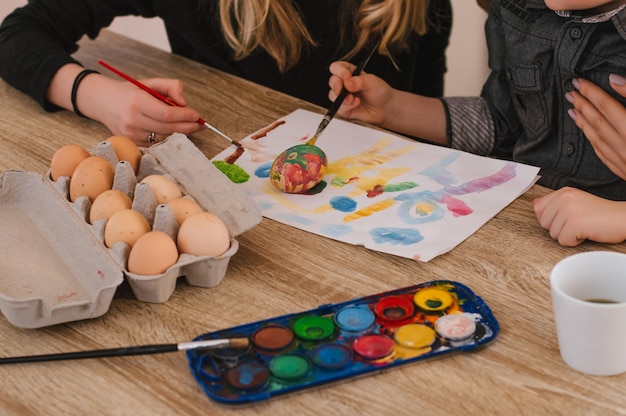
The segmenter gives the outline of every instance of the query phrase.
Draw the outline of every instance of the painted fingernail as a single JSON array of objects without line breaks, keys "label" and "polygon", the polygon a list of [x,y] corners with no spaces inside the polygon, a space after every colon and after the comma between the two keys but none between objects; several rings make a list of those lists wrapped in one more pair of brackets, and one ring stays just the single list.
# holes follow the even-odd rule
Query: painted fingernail
[{"label": "painted fingernail", "polygon": [[626,85],[626,78],[622,76],[615,74],[610,74],[609,77],[609,81],[614,84],[618,86],[622,86]]},{"label": "painted fingernail", "polygon": [[565,95],[566,100],[571,104],[574,104],[574,99],[573,95],[569,92],[568,91]]},{"label": "painted fingernail", "polygon": [[572,84],[576,90],[579,90],[580,88],[580,82],[577,78],[573,78],[575,79],[572,79]]},{"label": "painted fingernail", "polygon": [[568,114],[573,121],[576,121],[577,115],[576,117],[576,113],[574,109],[569,109],[568,112]]}]

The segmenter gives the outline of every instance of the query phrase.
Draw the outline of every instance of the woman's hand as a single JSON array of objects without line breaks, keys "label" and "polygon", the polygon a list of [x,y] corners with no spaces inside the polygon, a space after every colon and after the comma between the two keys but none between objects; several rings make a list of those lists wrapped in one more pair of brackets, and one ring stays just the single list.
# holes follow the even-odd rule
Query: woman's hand
[{"label": "woman's hand", "polygon": [[178,107],[171,106],[157,99],[147,92],[128,82],[115,80],[102,76],[91,76],[85,78],[79,89],[79,107],[86,116],[101,122],[110,129],[113,134],[129,137],[139,146],[147,146],[150,134],[154,131],[156,142],[161,141],[174,132],[190,134],[205,128],[198,123],[199,113],[195,110],[185,107],[186,103],[183,94],[183,85],[179,80],[158,78],[141,80],[143,84],[171,99],[179,105]]},{"label": "woman's hand", "polygon": [[[596,153],[603,163],[615,174],[626,180],[626,107],[598,86],[584,79],[577,79],[573,81],[577,91],[568,92],[566,97],[575,107],[568,112],[577,125],[583,132],[593,147]],[[612,74],[609,79],[614,90],[626,98],[626,79],[620,76]]]},{"label": "woman's hand", "polygon": [[[102,123],[115,135],[121,135],[130,138],[139,146],[147,146],[152,144],[148,139],[154,132],[156,141],[161,141],[174,132],[189,134],[205,128],[197,122],[199,115],[197,111],[186,107],[182,82],[174,79],[162,79],[158,78],[143,80],[142,83],[175,101],[178,107],[168,105],[128,81],[115,79],[95,72],[84,77],[76,90],[76,107],[85,116]],[[46,99],[51,103],[71,111],[73,108],[70,97],[76,77],[84,69],[77,64],[71,63],[61,67],[51,81],[46,92]]]},{"label": "woman's hand", "polygon": [[583,242],[587,239],[602,243],[620,243],[626,240],[626,201],[611,201],[574,188],[564,187],[532,202],[536,216],[541,226],[549,232],[551,237],[564,246],[575,246]]}]

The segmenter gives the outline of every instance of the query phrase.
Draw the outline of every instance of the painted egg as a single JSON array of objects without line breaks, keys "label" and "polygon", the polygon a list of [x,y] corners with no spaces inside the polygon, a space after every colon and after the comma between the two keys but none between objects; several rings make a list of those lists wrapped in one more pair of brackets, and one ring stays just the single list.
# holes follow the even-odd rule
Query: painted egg
[{"label": "painted egg", "polygon": [[79,163],[71,177],[70,182],[70,198],[72,202],[82,196],[87,196],[93,202],[98,195],[107,190],[112,189],[115,171],[113,167],[109,161],[99,156],[90,156]]},{"label": "painted egg", "polygon": [[182,197],[182,194],[177,184],[164,175],[155,174],[145,177],[140,183],[147,183],[159,204],[166,204],[175,199]]},{"label": "painted egg", "polygon": [[269,177],[272,185],[282,192],[291,193],[303,193],[308,191],[317,185],[321,182],[326,173],[328,161],[326,155],[319,147],[306,144],[301,144],[289,148],[278,156],[271,166]]},{"label": "painted egg", "polygon": [[178,259],[178,253],[176,244],[172,238],[166,233],[159,231],[151,231],[144,234],[135,242],[130,251],[128,261],[128,271],[135,274],[144,275],[156,275],[164,273],[170,267],[176,263]]},{"label": "painted egg", "polygon": [[130,139],[124,136],[116,136],[118,135],[109,137],[106,141],[110,142],[117,157],[121,161],[127,161],[132,167],[136,174],[138,170],[139,164],[142,156],[140,151],[137,145]]},{"label": "painted egg", "polygon": [[85,159],[91,156],[87,150],[81,146],[74,144],[68,144],[58,149],[54,154],[51,160],[50,167],[50,175],[52,180],[55,181],[60,177],[64,176],[71,177],[77,166]]}]

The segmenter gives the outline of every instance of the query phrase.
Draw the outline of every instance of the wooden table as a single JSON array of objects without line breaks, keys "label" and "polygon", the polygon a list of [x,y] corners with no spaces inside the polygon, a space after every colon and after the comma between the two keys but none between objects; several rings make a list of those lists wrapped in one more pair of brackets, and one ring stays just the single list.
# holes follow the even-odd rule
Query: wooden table
[{"label": "wooden table", "polygon": [[[241,245],[220,285],[211,289],[191,287],[181,279],[172,297],[162,305],[139,302],[123,284],[119,289],[108,312],[101,318],[34,330],[16,328],[0,317],[0,355],[35,354],[158,343],[186,342],[203,333],[399,288],[437,279],[452,279],[468,285],[490,305],[502,328],[497,340],[485,348],[432,361],[423,361],[366,377],[279,398],[234,410],[209,400],[190,374],[184,353],[3,366],[0,370],[0,414],[84,414],[148,415],[159,414],[282,414],[507,414],[616,414],[626,408],[626,376],[590,377],[568,368],[559,357],[549,291],[549,273],[554,264],[567,255],[590,250],[626,251],[625,245],[604,245],[587,242],[575,248],[562,248],[539,226],[532,211],[531,200],[548,192],[536,185],[459,246],[425,264],[330,240],[263,218],[261,224],[237,238]],[[187,102],[232,138],[241,138],[300,107],[322,113],[322,109],[105,31],[97,42],[85,41],[77,56],[86,67],[96,68],[99,57],[139,78],[157,76],[180,78],[185,82]],[[54,151],[66,143],[77,143],[89,148],[111,135],[101,124],[79,118],[68,111],[46,114],[31,100],[0,81],[0,170],[19,169],[45,174]],[[208,130],[190,137],[209,159],[225,148],[227,143]],[[294,245],[307,255],[290,256]]]}]

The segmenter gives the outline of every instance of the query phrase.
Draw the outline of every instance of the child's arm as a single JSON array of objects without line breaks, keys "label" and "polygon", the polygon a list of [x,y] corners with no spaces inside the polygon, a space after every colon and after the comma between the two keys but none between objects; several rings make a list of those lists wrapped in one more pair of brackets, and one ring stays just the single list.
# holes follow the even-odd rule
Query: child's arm
[{"label": "child's arm", "polygon": [[[583,132],[594,148],[597,155],[612,172],[626,180],[626,108],[618,101],[605,91],[594,84],[584,79],[577,79],[574,83],[578,90],[570,92],[567,97],[572,103],[574,108],[570,110],[570,116],[574,119],[576,124]],[[613,89],[626,98],[626,78],[616,75],[611,75],[610,79]]]},{"label": "child's arm", "polygon": [[446,116],[443,104],[439,99],[426,97],[394,89],[377,76],[363,72],[361,75],[352,77],[353,65],[347,62],[336,62],[330,65],[331,76],[329,82],[330,87],[329,98],[333,101],[344,87],[351,93],[347,96],[337,114],[347,118],[356,119],[400,133],[424,139],[439,144],[447,144],[446,127]]},{"label": "child's arm", "polygon": [[541,226],[550,232],[550,236],[564,246],[576,246],[587,239],[602,243],[620,243],[626,240],[626,201],[611,201],[574,188],[565,187],[533,201],[534,210]]}]

